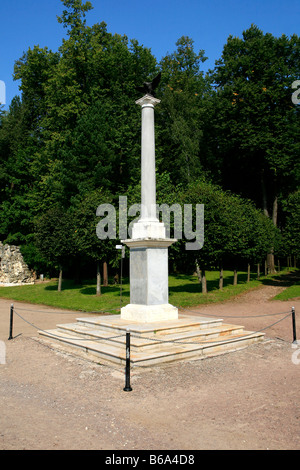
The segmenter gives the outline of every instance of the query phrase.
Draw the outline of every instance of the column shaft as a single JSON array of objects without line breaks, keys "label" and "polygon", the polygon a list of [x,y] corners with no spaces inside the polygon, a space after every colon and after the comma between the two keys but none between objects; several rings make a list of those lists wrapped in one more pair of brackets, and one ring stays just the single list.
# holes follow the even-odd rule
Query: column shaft
[{"label": "column shaft", "polygon": [[156,186],[155,163],[155,142],[154,119],[154,106],[150,103],[142,106],[142,135],[141,166],[141,220],[156,221]]}]

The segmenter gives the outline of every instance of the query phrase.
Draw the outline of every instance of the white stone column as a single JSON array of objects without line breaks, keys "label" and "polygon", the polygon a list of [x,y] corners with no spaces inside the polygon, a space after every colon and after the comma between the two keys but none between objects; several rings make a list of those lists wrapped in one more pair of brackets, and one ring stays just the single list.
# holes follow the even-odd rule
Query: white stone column
[{"label": "white stone column", "polygon": [[154,106],[160,103],[160,100],[156,99],[150,95],[146,95],[135,103],[139,104],[142,108],[142,127],[141,150],[141,202],[142,206],[141,211],[141,220],[157,221],[156,212],[156,187],[155,164],[155,140],[154,117]]},{"label": "white stone column", "polygon": [[165,229],[164,224],[160,223],[156,215],[156,186],[155,163],[155,130],[154,107],[161,101],[148,94],[135,102],[142,107],[142,126],[141,149],[141,217],[138,223],[133,226],[132,239],[143,238],[165,238]]},{"label": "white stone column", "polygon": [[177,240],[166,238],[166,232],[164,224],[159,221],[156,215],[156,187],[155,164],[155,144],[154,107],[161,101],[148,94],[135,102],[142,107],[141,177],[141,218],[132,226],[132,239],[122,241],[130,248],[130,303],[121,309],[121,319],[140,323],[160,321],[176,320],[178,316],[178,309],[169,303],[168,288],[168,247]]}]

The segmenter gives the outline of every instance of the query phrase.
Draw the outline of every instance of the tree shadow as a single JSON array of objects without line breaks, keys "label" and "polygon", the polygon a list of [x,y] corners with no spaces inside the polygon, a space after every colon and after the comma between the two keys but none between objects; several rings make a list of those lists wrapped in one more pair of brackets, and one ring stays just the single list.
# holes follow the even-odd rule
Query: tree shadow
[{"label": "tree shadow", "polygon": [[[120,295],[120,287],[116,285],[117,286],[101,286],[101,295],[105,295],[106,293],[115,294],[116,296]],[[89,287],[84,287],[79,290],[80,294],[87,295],[95,296],[96,294],[96,286],[87,286]],[[122,296],[128,297],[129,295],[129,291],[128,293],[127,289],[122,289]]]},{"label": "tree shadow", "polygon": [[50,291],[57,291],[58,289],[57,283],[56,285],[48,285],[44,287],[45,290]]},{"label": "tree shadow", "polygon": [[[260,280],[261,284],[272,286],[289,287],[300,281],[300,270],[299,270],[268,277],[261,277]],[[170,285],[168,290],[172,293],[180,292],[193,293],[201,293],[201,283],[199,283],[197,278],[193,275],[176,275],[175,279],[180,281],[181,285]],[[219,290],[219,277],[214,279],[206,279],[207,289],[208,291]],[[223,282],[223,287],[232,286],[234,277],[233,273],[231,274],[224,275]],[[238,284],[246,284],[248,276],[247,273],[242,273],[238,272]],[[257,280],[257,274],[252,272],[250,276],[250,280]]]},{"label": "tree shadow", "polygon": [[96,287],[86,287],[84,288],[83,288],[79,290],[80,294],[87,295],[96,295]]},{"label": "tree shadow", "polygon": [[[196,276],[192,275],[177,275],[174,277],[182,282],[185,280],[188,281],[177,286],[169,286],[169,291],[172,292],[201,293],[202,291],[202,284],[198,280]],[[219,290],[219,278],[217,277],[214,279],[206,279],[207,291]],[[233,285],[234,275],[228,274],[223,277],[223,287],[225,287]],[[238,284],[247,283],[247,273],[238,273]],[[252,274],[251,279],[254,279],[255,275]]]},{"label": "tree shadow", "polygon": [[[72,280],[67,279],[63,279],[61,289],[63,290],[67,290],[78,289],[83,285],[77,283]],[[53,284],[49,285],[45,285],[44,289],[48,291],[57,291],[58,287],[58,280]]]},{"label": "tree shadow", "polygon": [[260,281],[264,285],[282,287],[289,287],[300,281],[300,271],[298,270],[296,271],[290,272],[285,274],[277,275],[273,277],[262,278]]},{"label": "tree shadow", "polygon": [[[62,280],[62,286],[61,291],[73,290],[77,290],[79,294],[88,295],[96,295],[96,280],[89,281],[81,283],[77,283],[71,280]],[[106,286],[101,285],[101,294],[110,293],[114,293],[118,295],[120,292],[120,287],[119,283],[114,285],[110,285]],[[51,285],[45,285],[45,290],[50,291],[58,291],[58,283]],[[126,292],[127,286],[123,286],[122,291],[122,295],[130,295]]]}]

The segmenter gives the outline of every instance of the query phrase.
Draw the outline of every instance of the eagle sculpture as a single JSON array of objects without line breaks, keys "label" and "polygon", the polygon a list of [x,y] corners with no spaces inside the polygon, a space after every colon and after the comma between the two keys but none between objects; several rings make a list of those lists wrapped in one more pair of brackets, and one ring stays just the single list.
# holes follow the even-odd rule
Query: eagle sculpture
[{"label": "eagle sculpture", "polygon": [[141,92],[145,94],[148,94],[154,97],[155,97],[154,91],[157,87],[161,79],[161,73],[160,73],[151,81],[153,82],[144,82],[142,87],[138,86],[137,88],[136,86],[136,90]]}]

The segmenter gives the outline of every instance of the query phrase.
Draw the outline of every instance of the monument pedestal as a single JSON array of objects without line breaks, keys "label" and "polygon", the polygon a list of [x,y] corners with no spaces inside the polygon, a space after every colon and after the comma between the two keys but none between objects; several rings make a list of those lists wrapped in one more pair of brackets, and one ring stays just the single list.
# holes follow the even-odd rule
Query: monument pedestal
[{"label": "monument pedestal", "polygon": [[143,323],[152,323],[165,321],[178,320],[178,309],[170,304],[152,305],[132,304],[128,304],[127,306],[121,309],[121,319],[128,321]]},{"label": "monument pedestal", "polygon": [[130,303],[121,309],[121,320],[137,321],[145,323],[168,320],[174,320],[178,318],[178,309],[168,303],[168,247],[177,240],[165,238],[158,239],[146,238],[144,239],[132,239],[123,241],[130,249]]},{"label": "monument pedestal", "polygon": [[[93,360],[121,365],[127,364],[127,330],[132,331],[130,360],[133,365],[146,366],[170,361],[198,359],[238,349],[263,338],[263,334],[243,332],[243,327],[222,324],[222,319],[184,316],[178,318],[178,309],[168,303],[168,247],[177,240],[166,238],[165,227],[156,217],[155,145],[154,132],[154,107],[160,102],[150,94],[146,95],[136,102],[142,109],[141,215],[141,219],[133,226],[131,239],[123,241],[130,248],[130,304],[121,309],[121,315],[112,315],[81,318],[74,324],[58,325],[56,330],[42,331],[38,332],[53,342],[61,342],[65,348]],[[152,84],[145,83],[147,89],[152,90]]]}]

